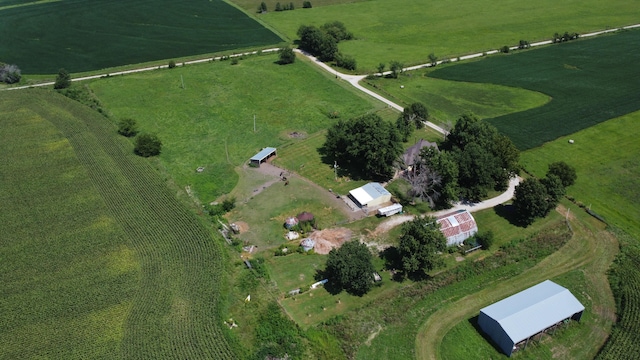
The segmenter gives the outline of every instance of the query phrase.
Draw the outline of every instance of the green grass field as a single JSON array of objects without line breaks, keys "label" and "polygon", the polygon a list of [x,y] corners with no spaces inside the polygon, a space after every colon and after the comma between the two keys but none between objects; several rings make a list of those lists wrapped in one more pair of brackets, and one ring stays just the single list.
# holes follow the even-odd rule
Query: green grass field
[{"label": "green grass field", "polygon": [[404,107],[416,102],[420,102],[426,105],[432,122],[452,127],[461,114],[470,111],[482,118],[490,118],[519,112],[542,106],[552,99],[548,96],[541,93],[518,88],[489,84],[481,84],[466,82],[441,80],[428,76],[434,69],[428,69],[403,73],[398,79],[382,78],[368,79],[363,82],[370,88]]},{"label": "green grass field", "polygon": [[[233,189],[239,180],[234,168],[246,162],[261,149],[268,146],[278,147],[295,140],[288,135],[293,132],[312,134],[326,128],[337,120],[328,118],[328,112],[337,111],[342,118],[350,118],[383,106],[346,89],[347,84],[336,85],[334,78],[300,61],[288,66],[276,65],[276,55],[252,56],[234,65],[227,61],[182,67],[148,73],[103,79],[90,83],[91,87],[115,120],[125,117],[134,117],[142,131],[157,133],[164,145],[159,160],[162,166],[180,187],[190,186],[196,196],[204,202],[209,202]],[[205,166],[204,172],[196,173],[196,167]],[[256,132],[252,130],[256,117]],[[181,78],[186,86],[183,90]]]},{"label": "green grass field", "polygon": [[175,58],[277,44],[283,42],[278,36],[235,7],[221,0],[192,0],[179,2],[162,0],[149,0],[132,2],[114,1],[102,2],[86,0],[68,0],[48,2],[0,0],[0,58],[4,62],[18,65],[24,74],[55,74],[61,67],[75,73],[158,60]]},{"label": "green grass field", "polygon": [[[357,40],[341,42],[339,50],[356,58],[359,72],[374,72],[378,64],[396,60],[408,65],[428,62],[428,54],[433,53],[440,58],[451,57],[497,49],[505,45],[516,45],[523,39],[531,42],[551,38],[554,33],[575,32],[580,33],[638,23],[636,3],[622,0],[614,0],[606,3],[596,0],[589,0],[580,2],[543,0],[534,2],[525,2],[521,0],[495,1],[462,0],[438,2],[426,2],[418,0],[378,1],[349,2],[328,6],[315,6],[311,9],[277,12],[272,11],[256,17],[277,30],[292,41],[297,39],[296,32],[300,25],[320,25],[333,21],[342,21],[355,36]],[[250,10],[256,9],[260,2],[256,0]]]},{"label": "green grass field", "polygon": [[5,161],[2,170],[3,185],[0,192],[5,208],[0,217],[4,225],[1,240],[2,259],[13,259],[2,263],[3,291],[1,297],[0,327],[1,353],[4,358],[215,358],[236,358],[239,350],[222,327],[224,312],[223,294],[227,288],[224,275],[227,258],[218,238],[180,202],[147,160],[133,155],[130,143],[117,135],[115,127],[99,114],[57,94],[42,90],[25,90],[3,93],[0,113],[2,144]]},{"label": "green grass field", "polygon": [[[640,155],[640,145],[636,135],[640,130],[640,112],[636,112],[601,123],[595,126],[545,144],[538,148],[521,153],[521,164],[528,170],[540,177],[546,173],[549,162],[564,161],[576,168],[577,176],[576,183],[567,189],[567,195],[604,217],[606,221],[618,228],[622,229],[638,241],[640,241],[640,209],[637,205],[640,200],[640,167],[637,160]],[[570,138],[574,140],[574,144],[567,143]]]},{"label": "green grass field", "polygon": [[517,147],[523,150],[539,146],[560,136],[571,134],[599,123],[640,109],[636,95],[640,90],[640,83],[634,80],[640,76],[639,68],[633,65],[640,61],[640,52],[629,50],[640,46],[640,31],[626,31],[617,34],[572,42],[505,56],[496,56],[473,62],[445,67],[430,73],[429,76],[451,80],[498,84],[537,91],[548,95],[553,99],[544,106],[517,113],[500,116],[487,120],[513,140]]}]

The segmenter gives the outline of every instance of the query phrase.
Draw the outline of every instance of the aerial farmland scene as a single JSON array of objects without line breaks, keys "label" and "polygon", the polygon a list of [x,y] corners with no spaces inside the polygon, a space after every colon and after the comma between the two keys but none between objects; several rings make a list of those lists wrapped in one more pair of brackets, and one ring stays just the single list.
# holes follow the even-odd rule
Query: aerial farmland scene
[{"label": "aerial farmland scene", "polygon": [[188,0],[182,1],[0,0],[0,359],[363,359],[638,359],[640,354],[640,10],[636,1],[410,0]]}]

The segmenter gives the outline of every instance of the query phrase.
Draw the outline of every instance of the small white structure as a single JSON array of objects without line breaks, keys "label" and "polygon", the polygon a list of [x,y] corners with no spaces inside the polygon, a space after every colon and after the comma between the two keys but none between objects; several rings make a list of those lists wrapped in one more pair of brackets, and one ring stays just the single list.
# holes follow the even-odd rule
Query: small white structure
[{"label": "small white structure", "polygon": [[474,218],[468,210],[459,210],[458,211],[441,216],[436,220],[440,225],[440,229],[447,239],[447,246],[451,246],[461,244],[468,238],[472,237],[478,232],[478,228]]},{"label": "small white structure", "polygon": [[305,239],[301,241],[301,246],[302,246],[304,251],[308,251],[314,248],[315,244],[315,241],[310,238],[305,238]]},{"label": "small white structure", "polygon": [[288,229],[290,229],[295,226],[298,225],[299,222],[297,218],[295,217],[290,217],[285,220],[285,227]]},{"label": "small white structure", "polygon": [[290,231],[284,236],[289,240],[294,240],[299,238],[300,236],[297,232],[291,231]]},{"label": "small white structure", "polygon": [[355,202],[359,207],[371,207],[375,206],[380,205],[391,200],[391,195],[381,184],[376,182],[372,182],[360,187],[353,190],[349,191],[349,195]]},{"label": "small white structure", "polygon": [[381,216],[391,216],[402,212],[403,206],[400,204],[393,204],[393,205],[385,207],[378,209],[378,214]]}]

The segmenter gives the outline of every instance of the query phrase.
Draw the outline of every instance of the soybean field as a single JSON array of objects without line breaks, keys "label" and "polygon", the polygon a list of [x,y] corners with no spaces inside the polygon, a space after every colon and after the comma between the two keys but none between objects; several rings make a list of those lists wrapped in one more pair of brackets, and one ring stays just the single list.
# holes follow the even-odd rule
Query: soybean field
[{"label": "soybean field", "polygon": [[83,72],[125,65],[247,48],[277,44],[283,41],[278,36],[238,9],[221,0],[197,0],[177,1],[163,0],[117,1],[68,0],[58,1],[30,1],[0,0],[0,60],[6,63],[17,64],[25,74],[54,74],[61,68],[74,72]]},{"label": "soybean field", "polygon": [[571,134],[610,119],[640,110],[640,104],[637,100],[637,95],[640,91],[640,68],[636,65],[640,60],[640,31],[631,30],[587,40],[579,40],[524,52],[487,58],[476,62],[453,65],[431,72],[430,77],[460,81],[498,84],[537,91],[549,95],[553,100],[541,107],[488,119],[493,124],[503,133],[510,137],[520,150],[534,148],[561,136]]},{"label": "soybean field", "polygon": [[133,155],[131,143],[117,136],[112,123],[92,110],[50,91],[28,90],[4,93],[0,115],[3,158],[0,196],[5,207],[0,217],[4,226],[0,236],[1,272],[3,287],[0,303],[0,358],[17,358],[164,358],[215,359],[238,358],[236,347],[223,328],[223,295],[227,288],[223,276],[227,257],[221,242],[192,212],[179,202],[147,160]]}]

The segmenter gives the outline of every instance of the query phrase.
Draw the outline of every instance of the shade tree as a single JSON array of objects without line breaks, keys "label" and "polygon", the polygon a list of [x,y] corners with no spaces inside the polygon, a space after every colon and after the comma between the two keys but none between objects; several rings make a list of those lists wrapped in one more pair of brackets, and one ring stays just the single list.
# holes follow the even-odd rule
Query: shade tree
[{"label": "shade tree", "polygon": [[373,257],[366,245],[356,241],[350,241],[345,243],[338,249],[334,248],[329,252],[324,273],[328,280],[332,289],[344,290],[353,295],[361,296],[367,293],[373,287],[373,274],[375,271],[372,261]]},{"label": "shade tree", "polygon": [[419,279],[428,276],[428,272],[443,265],[443,261],[440,253],[446,249],[446,238],[440,230],[440,226],[433,217],[417,217],[411,221],[403,224],[397,252],[401,262],[402,271],[410,278]]}]

